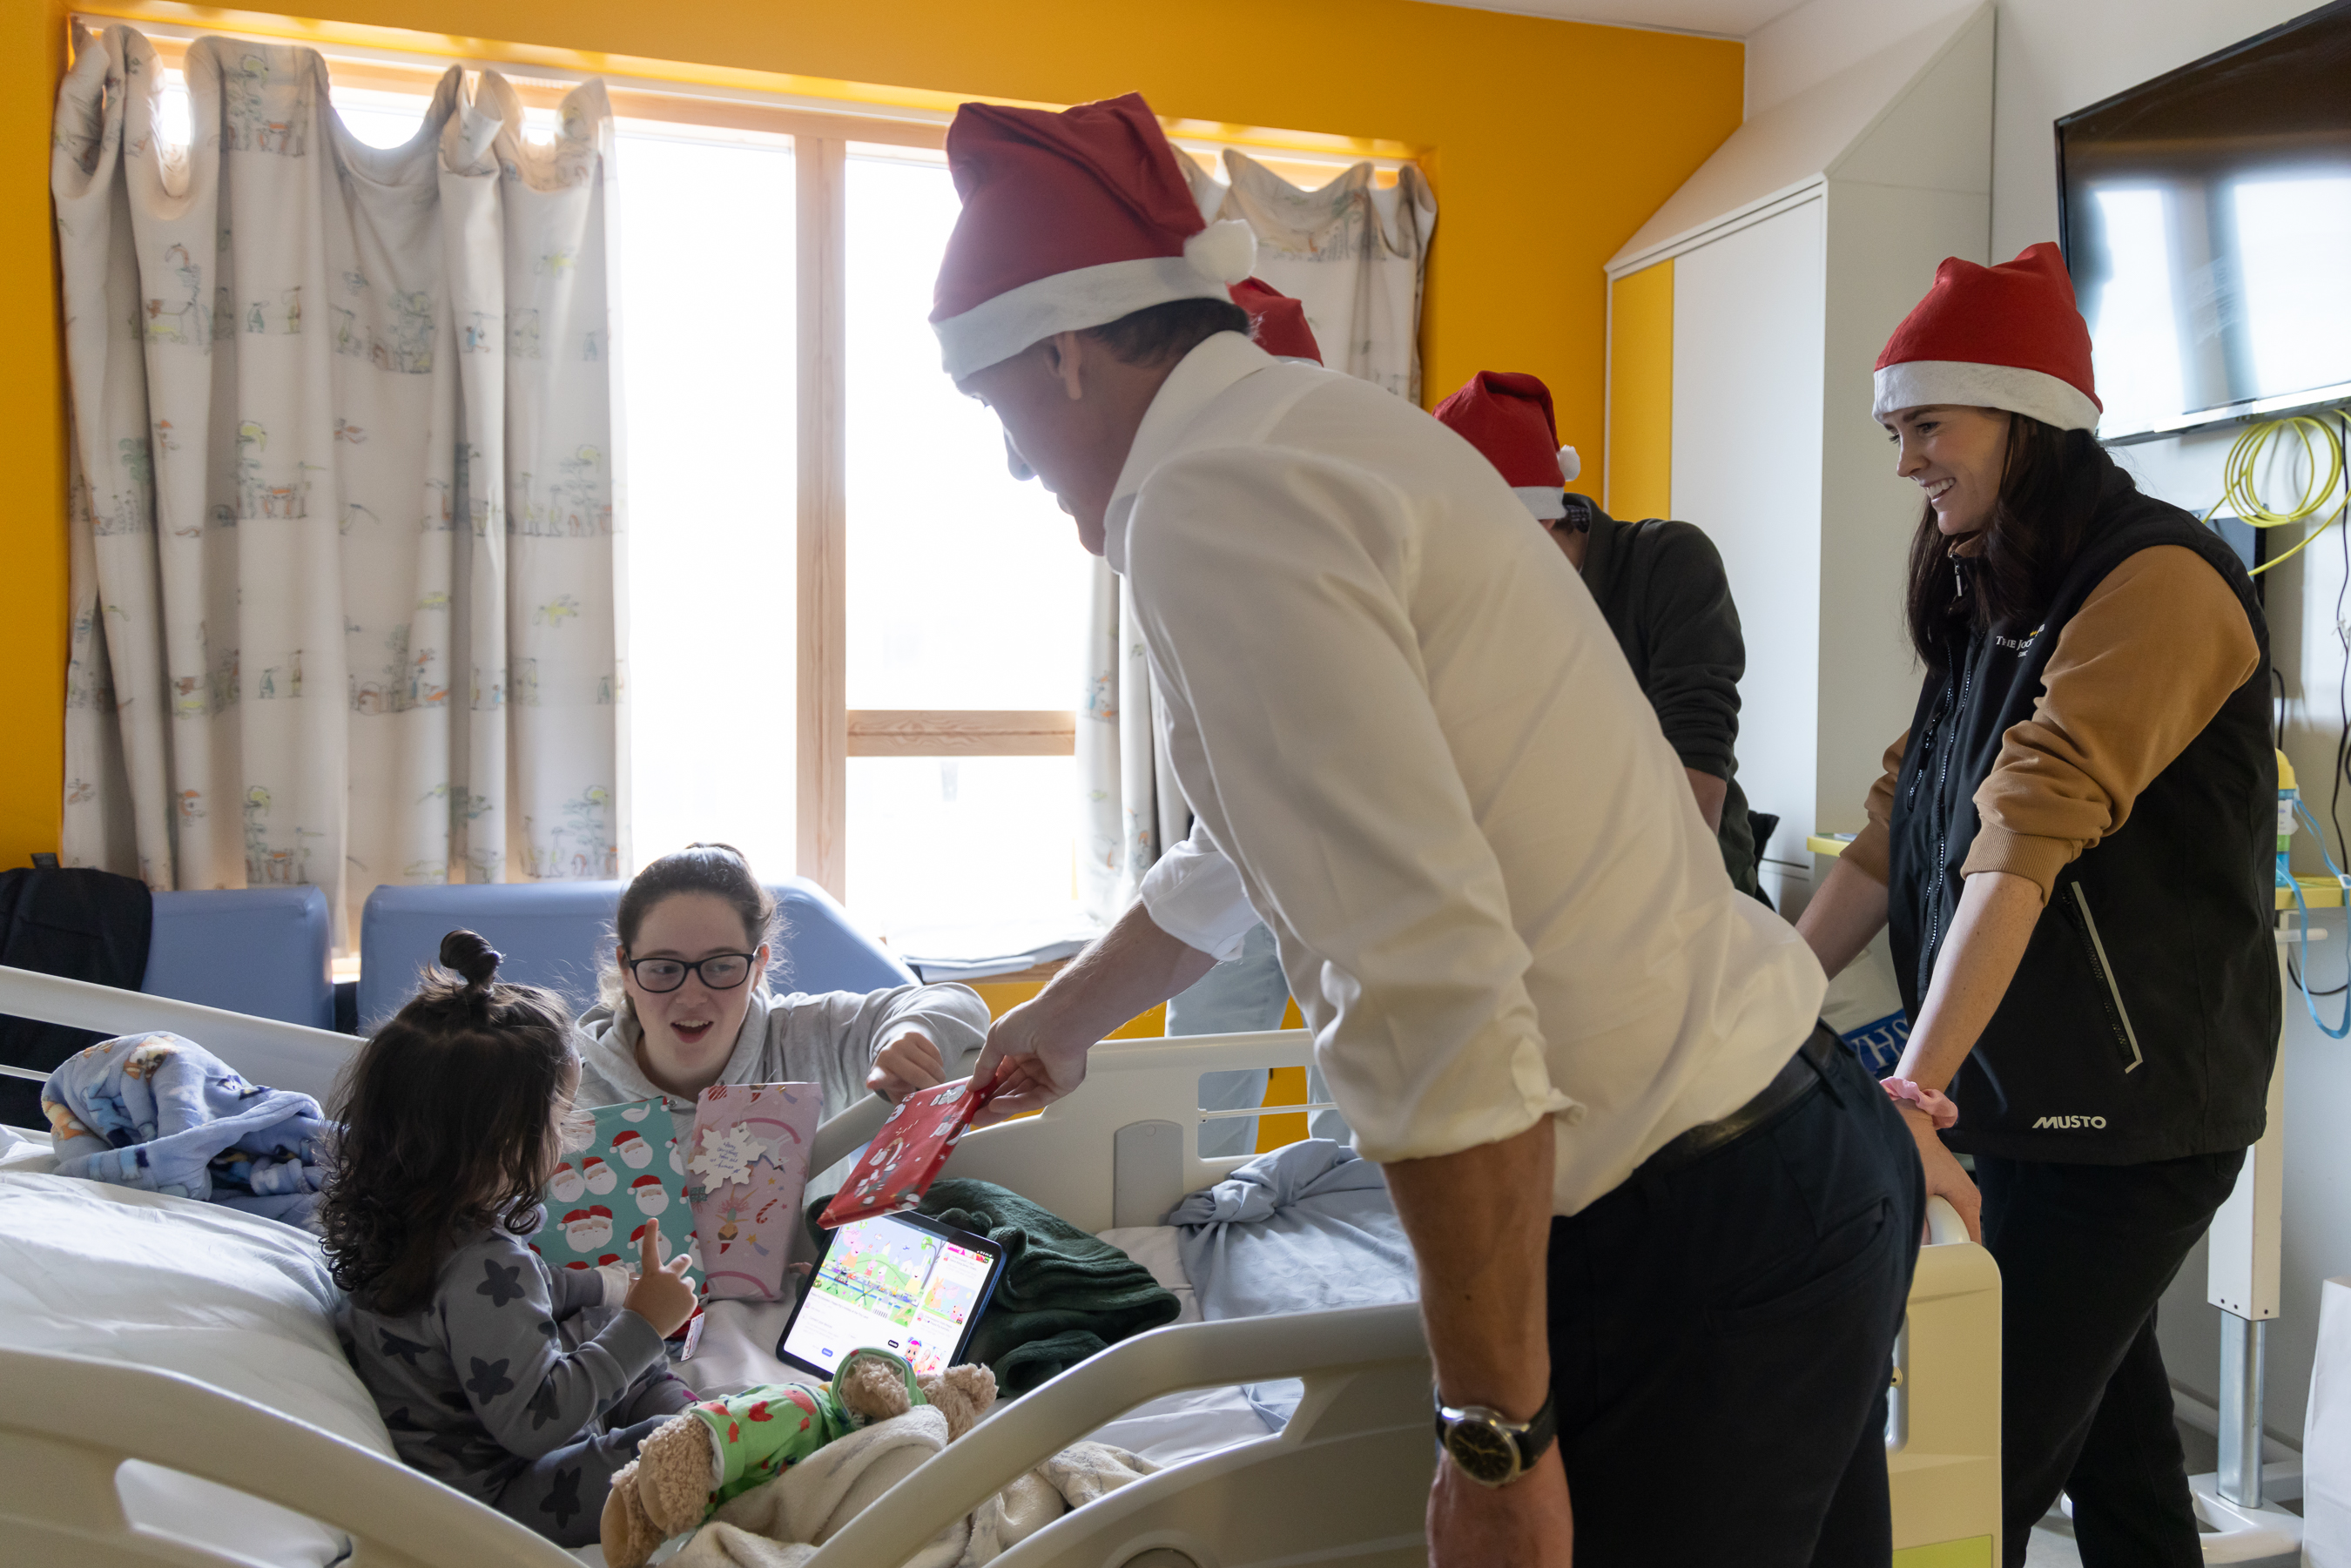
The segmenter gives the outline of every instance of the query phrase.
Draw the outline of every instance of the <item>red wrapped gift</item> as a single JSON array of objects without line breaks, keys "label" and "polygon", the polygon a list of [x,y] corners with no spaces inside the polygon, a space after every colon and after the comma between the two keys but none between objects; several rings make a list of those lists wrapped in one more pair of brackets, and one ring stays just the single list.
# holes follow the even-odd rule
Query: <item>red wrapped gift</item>
[{"label": "red wrapped gift", "polygon": [[818,1222],[828,1229],[865,1218],[914,1208],[966,1130],[993,1092],[993,1086],[977,1086],[968,1078],[910,1093],[892,1111]]}]

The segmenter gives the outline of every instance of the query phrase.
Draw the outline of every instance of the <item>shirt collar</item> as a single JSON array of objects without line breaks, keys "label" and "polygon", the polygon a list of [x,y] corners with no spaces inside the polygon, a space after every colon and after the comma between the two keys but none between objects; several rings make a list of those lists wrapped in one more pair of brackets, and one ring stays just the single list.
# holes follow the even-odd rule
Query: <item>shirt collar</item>
[{"label": "shirt collar", "polygon": [[1238,332],[1216,332],[1191,350],[1163,382],[1139,425],[1105,516],[1104,555],[1114,572],[1125,573],[1127,529],[1140,489],[1159,465],[1174,455],[1186,433],[1207,406],[1240,380],[1279,362]]}]

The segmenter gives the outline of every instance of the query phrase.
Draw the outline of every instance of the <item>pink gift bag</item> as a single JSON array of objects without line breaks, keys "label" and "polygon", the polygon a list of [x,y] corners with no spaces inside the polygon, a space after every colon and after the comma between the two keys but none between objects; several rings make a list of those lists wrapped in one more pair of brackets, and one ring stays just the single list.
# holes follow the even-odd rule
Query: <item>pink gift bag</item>
[{"label": "pink gift bag", "polygon": [[687,1192],[695,1218],[706,1296],[713,1299],[779,1300],[783,1295],[783,1276],[807,1179],[809,1150],[821,1114],[822,1090],[814,1083],[717,1085],[701,1092],[689,1147],[684,1148]]}]

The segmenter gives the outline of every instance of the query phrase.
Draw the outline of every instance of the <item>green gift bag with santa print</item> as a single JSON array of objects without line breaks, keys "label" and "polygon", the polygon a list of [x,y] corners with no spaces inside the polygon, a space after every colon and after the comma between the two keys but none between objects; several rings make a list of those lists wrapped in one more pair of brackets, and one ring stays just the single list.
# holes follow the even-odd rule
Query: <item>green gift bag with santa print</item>
[{"label": "green gift bag with santa print", "polygon": [[673,1134],[672,1119],[656,1098],[573,1113],[569,1120],[561,1160],[543,1194],[544,1218],[529,1244],[552,1270],[589,1270],[612,1261],[637,1267],[643,1228],[659,1221],[663,1228],[664,1257],[691,1243],[694,1219],[686,1207],[684,1166]]},{"label": "green gift bag with santa print", "polygon": [[716,1086],[702,1091],[684,1161],[709,1298],[773,1301],[782,1299],[787,1257],[809,1172],[809,1153],[822,1109],[822,1089],[812,1082]]}]

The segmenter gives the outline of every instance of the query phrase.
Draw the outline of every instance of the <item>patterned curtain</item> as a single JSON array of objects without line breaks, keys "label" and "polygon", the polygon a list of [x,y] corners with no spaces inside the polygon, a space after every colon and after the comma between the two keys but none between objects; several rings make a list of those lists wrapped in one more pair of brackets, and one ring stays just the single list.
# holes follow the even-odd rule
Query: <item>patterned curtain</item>
[{"label": "patterned curtain", "polygon": [[606,229],[612,128],[601,84],[573,89],[551,141],[526,140],[521,101],[500,77],[448,71],[416,138],[391,151],[358,141],[333,113],[325,63],[311,49],[213,37],[191,45],[183,67],[193,135],[183,148],[159,135],[164,75],[146,38],[120,26],[77,36],[77,58],[58,97],[52,172],[65,292],[73,441],[65,858],[141,876],[157,890],[313,883],[328,890],[340,947],[351,946],[359,906],[374,884],[616,875],[618,651]]},{"label": "patterned curtain", "polygon": [[[1372,163],[1355,164],[1322,187],[1303,191],[1242,153],[1224,152],[1229,185],[1178,152],[1205,218],[1246,220],[1258,238],[1257,277],[1301,302],[1326,364],[1417,401],[1420,373],[1417,332],[1428,244],[1436,220],[1435,197],[1418,169],[1406,165],[1395,186],[1380,190]],[[1160,724],[1146,660],[1123,580],[1097,560],[1076,745],[1081,781],[1081,901],[1092,916],[1107,924],[1123,913],[1161,850],[1189,833],[1189,814],[1159,742]]]}]

